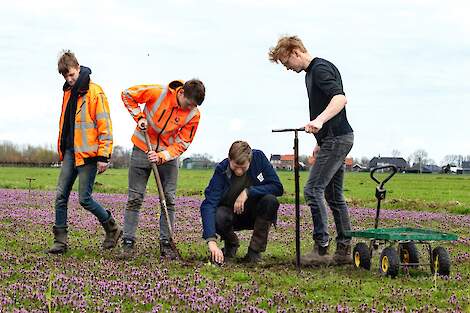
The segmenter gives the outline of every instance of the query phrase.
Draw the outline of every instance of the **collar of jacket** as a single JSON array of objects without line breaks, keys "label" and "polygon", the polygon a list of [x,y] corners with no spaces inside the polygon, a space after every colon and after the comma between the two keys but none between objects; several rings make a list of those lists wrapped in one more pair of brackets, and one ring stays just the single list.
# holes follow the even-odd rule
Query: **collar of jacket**
[{"label": "collar of jacket", "polygon": [[184,83],[184,81],[180,80],[172,80],[168,85],[168,90],[170,94],[174,95],[175,96],[171,98],[171,106],[180,106],[178,105],[177,96],[177,92],[183,87]]}]

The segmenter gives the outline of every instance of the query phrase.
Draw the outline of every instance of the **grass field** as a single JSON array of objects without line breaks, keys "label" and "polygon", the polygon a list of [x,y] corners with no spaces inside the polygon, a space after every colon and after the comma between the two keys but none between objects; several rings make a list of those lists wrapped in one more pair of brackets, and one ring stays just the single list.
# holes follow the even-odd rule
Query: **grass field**
[{"label": "grass field", "polygon": [[[201,238],[201,223],[199,215],[200,195],[212,173],[208,171],[180,171],[175,239],[185,261],[168,263],[160,260],[158,244],[158,198],[152,191],[145,200],[138,231],[137,252],[135,259],[126,262],[116,259],[119,249],[104,252],[100,248],[103,231],[93,216],[79,206],[76,193],[72,193],[69,208],[69,251],[63,256],[48,256],[42,251],[52,244],[51,226],[54,220],[54,191],[59,169],[34,169],[0,168],[0,246],[0,312],[266,312],[470,312],[470,214],[462,215],[470,206],[469,177],[432,175],[399,175],[387,185],[388,194],[381,220],[381,227],[423,227],[457,234],[460,240],[453,242],[432,243],[433,247],[441,244],[448,250],[452,260],[451,275],[443,277],[431,275],[429,265],[402,270],[396,280],[378,274],[378,257],[380,250],[374,253],[371,271],[355,269],[351,266],[311,268],[304,268],[297,274],[294,264],[294,230],[293,181],[291,172],[279,173],[287,191],[279,211],[277,228],[271,231],[268,248],[263,256],[264,264],[253,267],[246,267],[240,264],[227,264],[221,267],[209,263],[206,245]],[[345,184],[353,229],[371,228],[375,211],[374,187],[366,173],[347,173]],[[98,178],[95,197],[105,207],[113,211],[119,223],[123,222],[123,213],[126,203],[127,172],[123,170],[110,170]],[[302,254],[312,247],[310,211],[302,205],[301,234]],[[240,236],[242,243],[237,257],[242,257],[246,251],[251,231],[242,231]],[[34,177],[33,190],[28,193],[26,177]],[[420,249],[420,261],[426,262],[428,255],[424,249]],[[330,235],[335,236],[333,221],[330,215]],[[301,186],[306,178],[306,173],[302,173]],[[154,190],[153,182],[149,189]]]},{"label": "grass field", "polygon": [[[383,207],[388,208],[427,211],[433,211],[470,214],[470,175],[415,174],[397,174],[386,186],[388,200]],[[27,177],[36,178],[32,183],[32,189],[49,190],[55,190],[60,169],[54,168],[12,168],[0,167],[0,188],[28,189]],[[372,207],[376,206],[375,193],[375,184],[370,178],[368,173],[351,173],[346,173],[345,182],[345,195],[349,204],[353,206]],[[213,172],[212,170],[190,170],[180,169],[177,193],[181,196],[193,195],[201,197]],[[96,182],[95,192],[110,193],[127,193],[127,169],[110,169],[97,177]],[[294,178],[292,172],[280,171],[279,175],[285,188],[285,194],[280,200],[284,203],[294,203]],[[303,187],[308,175],[308,172],[300,172],[300,186]],[[155,193],[156,188],[153,179],[151,179],[148,187],[149,193]],[[300,193],[303,204],[303,188]]]}]

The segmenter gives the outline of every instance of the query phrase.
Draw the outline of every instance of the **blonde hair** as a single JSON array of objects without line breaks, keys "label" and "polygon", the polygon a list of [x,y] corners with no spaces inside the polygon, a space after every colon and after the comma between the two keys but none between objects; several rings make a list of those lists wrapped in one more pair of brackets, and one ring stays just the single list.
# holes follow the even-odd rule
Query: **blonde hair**
[{"label": "blonde hair", "polygon": [[303,44],[300,38],[296,36],[282,36],[278,41],[276,47],[271,47],[268,55],[271,62],[278,63],[281,58],[290,55],[294,49],[298,49],[301,52],[307,52],[307,50]]},{"label": "blonde hair", "polygon": [[248,143],[244,141],[239,140],[234,142],[233,142],[229,150],[229,155],[228,153],[229,160],[234,161],[236,164],[241,165],[247,162],[251,162],[252,156],[252,150]]}]

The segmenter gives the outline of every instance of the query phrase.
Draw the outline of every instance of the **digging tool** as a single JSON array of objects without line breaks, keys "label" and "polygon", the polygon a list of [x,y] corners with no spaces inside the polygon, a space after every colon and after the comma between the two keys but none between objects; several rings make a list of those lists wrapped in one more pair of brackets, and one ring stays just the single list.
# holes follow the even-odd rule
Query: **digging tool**
[{"label": "digging tool", "polygon": [[299,184],[299,164],[298,141],[298,131],[305,131],[304,127],[301,128],[277,129],[272,130],[272,132],[294,132],[294,167],[295,189],[295,233],[296,255],[296,267],[298,272],[300,272],[300,207]]},{"label": "digging tool", "polygon": [[[178,259],[181,259],[181,256],[179,252],[173,239],[173,231],[167,208],[166,201],[163,188],[159,174],[157,165],[151,161],[151,167],[152,165],[153,172],[157,186],[160,202],[161,208],[163,209],[166,221],[169,229],[170,237],[170,244],[172,249],[176,254]],[[148,150],[151,152],[152,148],[149,136],[146,129],[140,130],[143,132]]]}]

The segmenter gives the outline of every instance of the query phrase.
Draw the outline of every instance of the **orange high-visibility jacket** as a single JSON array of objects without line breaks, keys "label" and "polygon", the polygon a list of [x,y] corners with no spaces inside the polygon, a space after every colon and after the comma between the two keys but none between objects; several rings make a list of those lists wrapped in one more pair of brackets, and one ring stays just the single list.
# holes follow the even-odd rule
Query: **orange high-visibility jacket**
[{"label": "orange high-visibility jacket", "polygon": [[[109,159],[111,156],[113,146],[112,127],[108,102],[106,97],[100,86],[90,81],[88,92],[84,95],[78,97],[74,129],[74,146],[75,166],[79,166],[85,163],[84,158],[103,157]],[[71,88],[64,91],[61,116],[59,126],[58,149],[60,160],[63,160],[60,144],[65,112],[68,101],[71,95]]]},{"label": "orange high-visibility jacket", "polygon": [[[190,145],[195,135],[200,119],[200,113],[197,107],[190,109],[183,109],[178,105],[176,96],[178,91],[183,85],[183,81],[172,81],[168,86],[156,85],[138,85],[127,89],[122,92],[122,99],[127,109],[136,122],[142,117],[146,117],[148,121],[148,132],[153,150],[157,151],[159,156],[166,162],[174,159],[181,155]],[[137,125],[131,140],[140,149],[146,152],[148,151],[144,136]],[[145,104],[143,112],[138,104]]]}]

